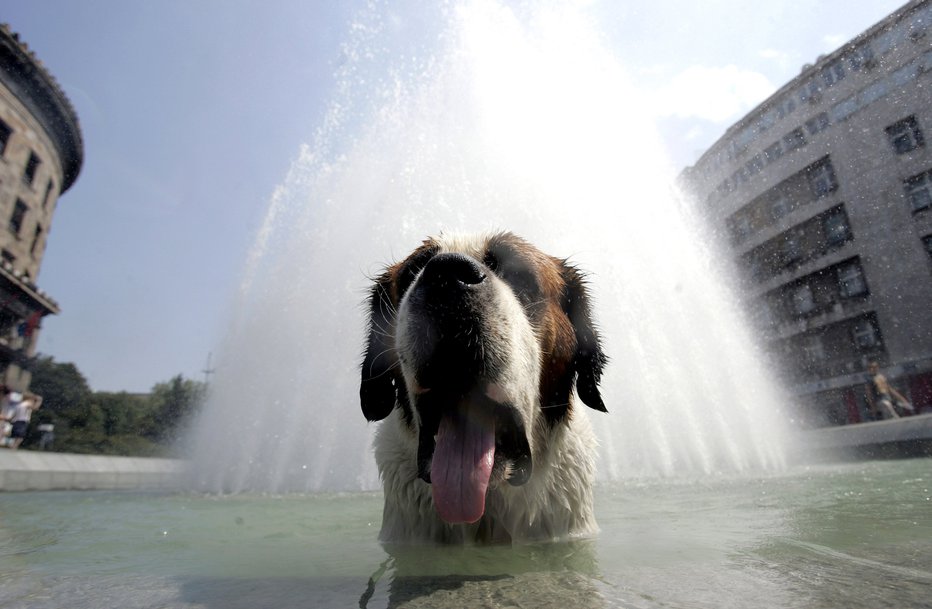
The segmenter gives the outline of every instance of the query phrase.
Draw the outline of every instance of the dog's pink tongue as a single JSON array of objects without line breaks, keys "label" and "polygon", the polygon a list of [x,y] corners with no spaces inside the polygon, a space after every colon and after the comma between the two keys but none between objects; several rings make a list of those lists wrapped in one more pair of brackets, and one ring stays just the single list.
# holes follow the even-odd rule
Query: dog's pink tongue
[{"label": "dog's pink tongue", "polygon": [[467,406],[464,412],[444,416],[440,424],[431,465],[431,480],[434,503],[440,517],[448,523],[472,523],[480,519],[484,511],[485,498],[494,460],[495,448],[494,427],[475,421]]}]

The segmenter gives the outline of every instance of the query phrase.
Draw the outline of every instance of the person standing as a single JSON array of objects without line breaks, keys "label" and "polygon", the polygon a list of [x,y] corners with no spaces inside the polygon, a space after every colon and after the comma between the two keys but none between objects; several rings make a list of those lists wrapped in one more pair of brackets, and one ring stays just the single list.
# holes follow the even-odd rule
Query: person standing
[{"label": "person standing", "polygon": [[891,418],[900,418],[894,407],[894,400],[908,405],[908,400],[888,383],[886,378],[879,370],[879,365],[875,360],[868,363],[868,380],[865,394],[870,413],[875,420],[883,420],[883,411],[889,414]]},{"label": "person standing", "polygon": [[41,435],[39,442],[39,449],[44,451],[51,450],[54,440],[54,425],[50,423],[40,423],[37,428]]},{"label": "person standing", "polygon": [[15,450],[21,445],[26,436],[29,422],[33,412],[41,407],[42,397],[32,393],[28,393],[15,403],[11,420],[12,427],[10,448]]},{"label": "person standing", "polygon": [[12,426],[10,422],[13,412],[13,407],[10,397],[12,393],[11,389],[5,384],[0,384],[0,447],[9,447],[12,442],[11,434]]}]

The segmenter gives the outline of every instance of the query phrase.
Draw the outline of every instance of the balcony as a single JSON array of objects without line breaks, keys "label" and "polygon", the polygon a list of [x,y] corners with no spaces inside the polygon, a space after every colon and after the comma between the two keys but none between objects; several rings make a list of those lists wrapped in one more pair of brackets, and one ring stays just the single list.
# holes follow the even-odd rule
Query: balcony
[{"label": "balcony", "polygon": [[858,297],[844,301],[836,301],[817,307],[804,316],[774,324],[770,329],[765,330],[765,337],[766,341],[783,340],[808,331],[840,322],[847,319],[858,317],[872,310],[869,294],[867,297]]}]

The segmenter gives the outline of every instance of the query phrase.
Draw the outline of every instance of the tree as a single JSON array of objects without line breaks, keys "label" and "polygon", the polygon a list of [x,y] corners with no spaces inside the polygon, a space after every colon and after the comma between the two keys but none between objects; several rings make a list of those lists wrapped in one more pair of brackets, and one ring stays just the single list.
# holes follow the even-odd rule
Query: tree
[{"label": "tree", "polygon": [[[163,456],[170,453],[171,445],[205,397],[206,385],[178,375],[167,382],[156,384],[149,395],[123,392],[93,392],[84,377],[73,363],[61,363],[48,356],[41,356],[36,360],[30,389],[44,398],[42,407],[33,418],[36,423],[51,423],[55,425],[55,441],[54,450],[66,452],[144,456]],[[33,425],[25,447],[38,438],[37,425]]]},{"label": "tree", "polygon": [[70,414],[75,414],[87,409],[92,392],[85,378],[73,363],[58,363],[50,356],[39,356],[33,368],[30,390],[43,397],[42,411],[70,418]]},{"label": "tree", "polygon": [[179,432],[189,421],[206,396],[206,387],[203,383],[185,378],[179,374],[166,383],[155,384],[151,392],[150,397],[154,414],[159,428],[156,433],[154,439],[163,442],[172,442],[176,440]]}]

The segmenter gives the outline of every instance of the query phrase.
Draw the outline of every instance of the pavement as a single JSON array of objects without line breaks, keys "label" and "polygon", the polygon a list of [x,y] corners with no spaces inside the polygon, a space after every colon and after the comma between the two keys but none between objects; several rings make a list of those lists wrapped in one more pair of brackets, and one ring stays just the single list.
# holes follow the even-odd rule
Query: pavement
[{"label": "pavement", "polygon": [[80,490],[147,489],[164,489],[176,487],[180,481],[183,462],[179,460],[57,453],[26,450],[13,450],[0,448],[0,491]]},{"label": "pavement", "polygon": [[844,458],[889,458],[923,456],[932,456],[932,413],[885,420],[809,430],[801,432],[802,446],[804,451],[816,456]]},{"label": "pavement", "polygon": [[[159,489],[179,488],[185,463],[180,460],[43,452],[21,449],[16,451],[0,448],[0,491]],[[800,446],[803,458],[829,459],[890,458],[922,456],[932,456],[932,413],[894,419],[800,431]]]}]

